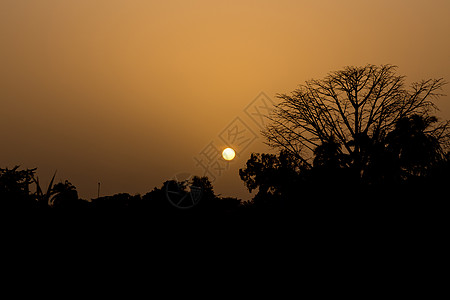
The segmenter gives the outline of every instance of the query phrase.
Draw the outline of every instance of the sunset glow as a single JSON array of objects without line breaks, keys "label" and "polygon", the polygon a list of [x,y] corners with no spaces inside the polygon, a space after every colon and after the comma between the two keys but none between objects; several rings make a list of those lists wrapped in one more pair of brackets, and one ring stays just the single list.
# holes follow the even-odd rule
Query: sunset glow
[{"label": "sunset glow", "polygon": [[[123,192],[142,194],[180,172],[203,175],[215,171],[214,189],[220,194],[248,199],[252,197],[239,177],[239,169],[244,167],[252,152],[265,153],[272,151],[265,143],[260,133],[262,126],[256,112],[267,113],[259,104],[250,114],[243,111],[263,91],[274,103],[278,103],[277,94],[291,92],[308,79],[325,77],[328,73],[348,65],[393,64],[398,66],[398,74],[406,75],[407,83],[429,78],[443,78],[450,81],[450,38],[450,0],[315,1],[289,0],[238,0],[226,1],[192,0],[155,1],[131,0],[116,1],[104,0],[42,0],[37,1],[0,1],[0,107],[2,114],[0,118],[0,167],[20,165],[25,168],[37,168],[44,185],[57,169],[56,182],[69,178],[83,198],[89,199],[97,196],[99,180],[103,196]],[[222,166],[200,168],[209,160],[201,156],[203,152],[214,155],[225,166],[223,159],[232,160],[227,170]],[[450,97],[444,95],[438,102],[440,116],[450,120]],[[252,134],[245,137],[233,136],[243,128]],[[227,126],[234,120],[239,127],[239,131]],[[450,95],[448,84],[442,94]],[[214,149],[205,147],[216,140]],[[222,149],[231,144],[239,156],[231,149]],[[247,148],[238,145],[250,140]]]},{"label": "sunset glow", "polygon": [[224,149],[222,153],[222,157],[226,160],[229,161],[233,160],[235,157],[235,151],[231,148],[228,148]]}]

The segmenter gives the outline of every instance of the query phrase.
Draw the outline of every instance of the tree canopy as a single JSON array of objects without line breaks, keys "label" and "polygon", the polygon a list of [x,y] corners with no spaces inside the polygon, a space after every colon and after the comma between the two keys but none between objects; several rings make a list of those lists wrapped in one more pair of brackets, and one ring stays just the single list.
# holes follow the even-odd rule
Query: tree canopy
[{"label": "tree canopy", "polygon": [[[277,97],[281,100],[270,117],[271,123],[263,132],[268,145],[288,152],[310,167],[326,164],[337,164],[352,168],[362,177],[374,158],[374,149],[393,144],[394,135],[401,136],[410,136],[406,130],[415,130],[422,134],[422,139],[416,137],[408,142],[421,144],[429,149],[424,151],[433,151],[435,155],[442,157],[449,137],[448,130],[449,122],[440,122],[431,115],[437,109],[432,100],[442,95],[441,91],[445,83],[443,79],[429,79],[414,83],[407,88],[405,82],[405,76],[397,75],[395,66],[389,65],[376,66],[368,65],[361,67],[346,67],[342,70],[329,73],[325,78],[318,80],[314,79],[307,81],[289,95],[280,93]],[[412,155],[402,152],[402,157],[406,159]],[[418,148],[411,144],[410,150]],[[411,124],[418,125],[409,128]]]}]

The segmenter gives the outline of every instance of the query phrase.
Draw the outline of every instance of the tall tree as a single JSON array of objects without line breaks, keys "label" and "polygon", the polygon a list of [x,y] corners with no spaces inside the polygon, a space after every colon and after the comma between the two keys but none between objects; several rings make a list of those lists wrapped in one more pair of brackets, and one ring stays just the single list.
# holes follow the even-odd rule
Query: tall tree
[{"label": "tall tree", "polygon": [[[386,142],[386,137],[398,126],[400,121],[409,119],[414,115],[424,120],[429,120],[430,114],[437,109],[431,100],[442,95],[443,79],[430,79],[411,84],[407,89],[404,77],[396,74],[396,67],[391,65],[374,66],[368,65],[363,67],[347,67],[342,70],[329,73],[324,79],[307,81],[290,95],[282,94],[277,95],[281,100],[270,117],[271,123],[263,132],[269,146],[286,150],[311,168],[313,164],[313,158],[316,154],[315,164],[324,162],[324,154],[334,151],[334,163],[338,163],[355,170],[362,177],[370,159],[370,149]],[[449,122],[439,122],[433,118],[433,122],[428,122],[426,134],[440,145],[447,139]]]}]

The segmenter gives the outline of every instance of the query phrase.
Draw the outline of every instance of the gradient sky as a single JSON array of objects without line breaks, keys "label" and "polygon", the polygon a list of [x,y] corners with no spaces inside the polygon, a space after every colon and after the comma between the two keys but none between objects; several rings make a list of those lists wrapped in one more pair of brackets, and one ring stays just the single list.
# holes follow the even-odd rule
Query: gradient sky
[{"label": "gradient sky", "polygon": [[[450,82],[450,0],[377,0],[308,1],[274,0],[204,1],[96,0],[0,0],[0,167],[12,167],[17,164],[27,167],[38,167],[38,174],[45,183],[57,169],[57,180],[69,179],[77,188],[80,196],[89,200],[97,195],[97,181],[102,181],[102,196],[122,192],[144,194],[181,171],[202,175],[194,159],[212,141],[217,141],[220,134],[237,116],[258,134],[257,128],[243,111],[262,91],[274,100],[276,93],[289,93],[305,80],[322,77],[347,65],[392,64],[399,66],[398,73],[406,75],[409,82],[427,78],[444,78]],[[270,152],[259,136],[214,182],[215,191],[225,196],[250,197],[238,175],[238,169],[243,167],[251,152]],[[439,101],[440,116],[450,120],[450,98],[446,96]]]}]

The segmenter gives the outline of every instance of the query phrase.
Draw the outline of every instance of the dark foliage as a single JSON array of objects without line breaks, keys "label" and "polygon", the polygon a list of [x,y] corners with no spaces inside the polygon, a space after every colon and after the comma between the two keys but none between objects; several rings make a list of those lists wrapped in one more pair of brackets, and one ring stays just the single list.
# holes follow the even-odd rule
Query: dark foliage
[{"label": "dark foliage", "polygon": [[[430,80],[415,84],[407,91],[403,86],[403,77],[395,75],[393,66],[368,66],[361,68],[349,67],[342,71],[332,73],[324,80],[313,80],[294,92],[292,96],[280,95],[282,101],[271,118],[273,122],[265,132],[269,144],[279,149],[277,154],[252,154],[239,174],[248,190],[258,192],[250,202],[243,202],[238,198],[217,196],[209,178],[195,176],[185,181],[169,180],[142,196],[123,193],[88,200],[80,199],[75,186],[68,181],[54,183],[55,174],[44,191],[34,169],[23,170],[19,167],[0,169],[0,204],[5,212],[44,211],[44,215],[63,216],[59,219],[77,224],[94,220],[109,220],[123,224],[145,225],[153,220],[159,220],[158,226],[168,226],[175,221],[200,220],[202,224],[225,219],[254,220],[297,220],[318,226],[319,220],[329,225],[349,219],[353,222],[376,222],[377,218],[407,222],[422,220],[433,222],[448,211],[447,205],[449,196],[447,187],[450,182],[450,153],[447,148],[449,122],[441,122],[431,114],[434,105],[430,100],[445,83],[441,80]],[[65,219],[69,214],[76,217]]]}]

